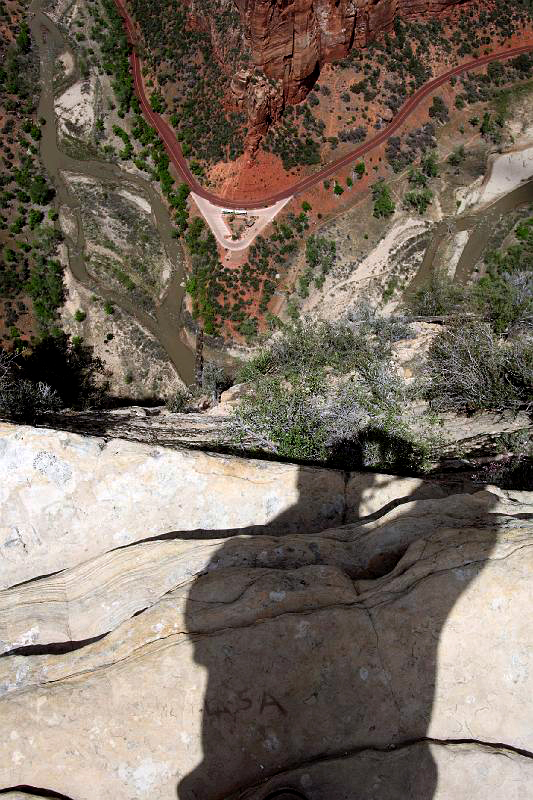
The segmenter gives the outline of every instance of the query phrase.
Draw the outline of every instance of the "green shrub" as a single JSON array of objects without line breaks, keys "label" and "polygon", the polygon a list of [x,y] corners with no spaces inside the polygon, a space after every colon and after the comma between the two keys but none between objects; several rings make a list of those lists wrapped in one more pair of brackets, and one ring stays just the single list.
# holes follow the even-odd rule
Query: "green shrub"
[{"label": "green shrub", "polygon": [[42,211],[35,209],[31,209],[29,213],[28,222],[30,230],[34,230],[44,219],[44,214]]},{"label": "green shrub", "polygon": [[160,92],[155,91],[150,94],[150,104],[153,111],[159,113],[164,113],[165,109],[165,102],[163,97]]},{"label": "green shrub", "polygon": [[488,324],[475,320],[461,323],[442,333],[435,339],[429,351],[428,368],[430,381],[427,394],[432,407],[439,411],[472,412],[482,410],[492,410],[496,411],[515,410],[533,404],[533,340],[525,338],[514,341],[507,341],[496,335]]},{"label": "green shrub", "polygon": [[530,327],[533,325],[533,272],[502,273],[489,271],[474,286],[472,290],[472,301],[473,307],[489,320],[494,331],[500,334],[508,332],[515,326],[526,325]]},{"label": "green shrub", "polygon": [[405,303],[406,311],[415,316],[446,316],[464,309],[465,293],[464,289],[456,284],[446,275],[435,273],[428,283],[407,297]]},{"label": "green shrub", "polygon": [[189,408],[192,398],[191,394],[187,389],[183,388],[184,389],[179,389],[167,400],[166,405],[167,409],[173,413],[185,413]]},{"label": "green shrub", "polygon": [[342,322],[313,324],[300,322],[283,327],[270,341],[240,372],[238,379],[248,381],[251,390],[234,413],[233,435],[236,440],[252,439],[268,450],[281,456],[298,460],[318,460],[348,468],[368,467],[377,469],[420,470],[425,468],[433,448],[426,421],[415,423],[407,405],[411,392],[398,376],[391,360],[391,342],[410,333],[402,318],[382,318],[368,306],[362,306]]},{"label": "green shrub", "polygon": [[381,179],[372,185],[372,195],[374,203],[373,215],[378,218],[386,218],[392,216],[395,210],[395,205],[392,199],[389,188],[382,179]]},{"label": "green shrub", "polygon": [[448,158],[448,163],[453,166],[457,166],[464,160],[465,156],[465,150],[463,144],[453,151]]},{"label": "green shrub", "polygon": [[206,362],[203,367],[201,385],[203,391],[209,394],[217,401],[220,397],[221,392],[228,388],[232,384],[228,378],[223,367],[213,362]]},{"label": "green shrub", "polygon": [[428,181],[428,177],[424,173],[417,169],[410,167],[408,179],[410,184],[417,187],[426,188]]},{"label": "green shrub", "polygon": [[430,178],[438,177],[439,172],[438,167],[437,157],[436,153],[433,151],[424,155],[421,161],[421,167],[423,174]]},{"label": "green shrub", "polygon": [[104,366],[101,360],[93,356],[92,348],[83,345],[80,337],[70,338],[57,330],[56,335],[46,335],[26,349],[9,356],[0,349],[0,414],[15,420],[31,422],[44,412],[67,408],[78,410],[106,405],[108,385],[103,378]]},{"label": "green shrub", "polygon": [[432,102],[432,104],[429,109],[429,114],[430,118],[436,118],[439,122],[444,123],[448,121],[449,117],[448,109],[443,99],[439,96],[434,96]]},{"label": "green shrub", "polygon": [[428,188],[426,188],[419,191],[410,191],[406,193],[404,200],[407,208],[413,208],[418,211],[419,215],[423,215],[432,201],[433,195],[432,191]]}]

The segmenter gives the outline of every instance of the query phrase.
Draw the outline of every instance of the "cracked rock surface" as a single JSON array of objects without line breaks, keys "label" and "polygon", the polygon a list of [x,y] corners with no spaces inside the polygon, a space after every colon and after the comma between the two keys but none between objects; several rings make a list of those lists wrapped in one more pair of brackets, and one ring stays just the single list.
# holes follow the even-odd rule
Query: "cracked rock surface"
[{"label": "cracked rock surface", "polygon": [[292,788],[310,800],[485,800],[521,800],[530,796],[533,776],[531,579],[533,567],[533,493],[464,488],[390,476],[350,474],[196,453],[184,453],[118,440],[109,443],[64,433],[5,425],[3,447],[2,522],[17,527],[27,546],[15,557],[0,549],[3,589],[0,596],[0,788],[5,797],[49,796],[86,800],[176,800],[265,800],[275,789]]}]

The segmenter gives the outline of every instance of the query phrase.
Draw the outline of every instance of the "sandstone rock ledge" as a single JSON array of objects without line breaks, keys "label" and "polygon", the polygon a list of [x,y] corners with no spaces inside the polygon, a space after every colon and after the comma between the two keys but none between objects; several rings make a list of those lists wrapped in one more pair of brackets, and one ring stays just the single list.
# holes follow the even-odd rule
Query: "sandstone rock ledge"
[{"label": "sandstone rock ledge", "polygon": [[531,581],[533,566],[533,493],[488,489],[470,494],[444,484],[380,475],[360,475],[173,450],[141,444],[5,425],[0,440],[2,526],[0,614],[0,790],[13,800],[49,792],[77,800],[177,800],[264,800],[279,787],[291,787],[310,800],[486,800],[522,800],[530,796],[533,778]]}]

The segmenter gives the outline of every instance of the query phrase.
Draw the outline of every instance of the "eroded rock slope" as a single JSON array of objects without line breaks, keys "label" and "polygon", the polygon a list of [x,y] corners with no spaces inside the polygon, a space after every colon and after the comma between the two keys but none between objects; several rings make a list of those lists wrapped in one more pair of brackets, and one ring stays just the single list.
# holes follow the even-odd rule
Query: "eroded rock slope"
[{"label": "eroded rock slope", "polygon": [[388,476],[338,472],[174,450],[151,445],[5,425],[0,443],[2,519],[0,617],[0,787],[18,798],[33,787],[73,798],[216,800],[243,798],[265,800],[275,788],[291,787],[310,800],[480,799],[517,800],[527,797],[533,777],[530,590],[533,562],[533,494],[487,488],[469,493],[454,485]]}]

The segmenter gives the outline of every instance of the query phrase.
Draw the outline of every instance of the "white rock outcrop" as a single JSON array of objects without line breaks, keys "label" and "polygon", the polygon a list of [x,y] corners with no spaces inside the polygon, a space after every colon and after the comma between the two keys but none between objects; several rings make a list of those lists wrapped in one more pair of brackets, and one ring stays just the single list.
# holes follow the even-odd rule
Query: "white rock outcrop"
[{"label": "white rock outcrop", "polygon": [[382,506],[415,492],[424,496],[441,496],[444,492],[438,484],[410,478],[401,480],[385,475],[343,474],[334,470],[306,468],[272,462],[180,450],[117,439],[105,439],[43,429],[0,423],[0,469],[3,479],[0,488],[0,589],[72,566],[119,547],[172,532],[197,532],[197,537],[229,531],[251,532],[266,529],[275,534],[298,530],[319,531],[351,518],[372,514]]},{"label": "white rock outcrop", "polygon": [[[277,789],[290,787],[308,800],[458,800],[522,800],[530,795],[533,776],[531,575],[533,571],[533,493],[487,489],[470,494],[392,476],[344,475],[326,470],[303,471],[294,466],[171,451],[128,442],[92,440],[63,433],[5,426],[1,456],[4,460],[3,520],[15,511],[36,539],[29,539],[25,558],[43,568],[54,560],[59,573],[39,578],[15,586],[24,558],[1,561],[5,588],[0,594],[0,636],[6,653],[0,660],[0,786],[10,798],[31,797],[31,786],[77,800],[222,800],[265,800]],[[210,477],[218,508],[233,524],[219,524],[210,503]],[[277,514],[265,507],[276,486],[281,500]],[[117,494],[115,506],[100,502],[103,491]],[[161,496],[156,488],[164,475],[168,481]],[[125,532],[119,547],[114,539],[118,530]],[[76,545],[65,545],[66,529]],[[194,488],[203,488],[203,506]],[[260,524],[254,530],[254,503]]]}]

